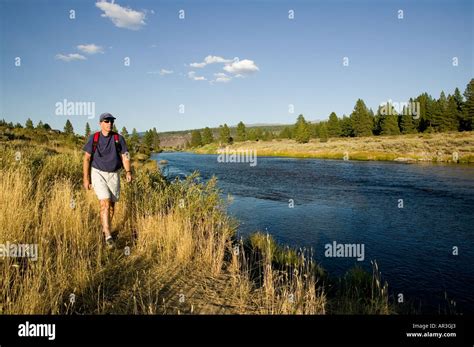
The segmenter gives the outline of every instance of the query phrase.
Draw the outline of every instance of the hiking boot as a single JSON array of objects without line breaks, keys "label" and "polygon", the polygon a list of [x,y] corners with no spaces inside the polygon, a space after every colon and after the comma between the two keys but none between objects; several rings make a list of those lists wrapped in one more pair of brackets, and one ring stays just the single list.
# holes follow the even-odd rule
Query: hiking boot
[{"label": "hiking boot", "polygon": [[106,244],[107,249],[114,249],[115,247],[115,242],[112,237],[108,237],[110,238],[107,238],[105,242]]}]

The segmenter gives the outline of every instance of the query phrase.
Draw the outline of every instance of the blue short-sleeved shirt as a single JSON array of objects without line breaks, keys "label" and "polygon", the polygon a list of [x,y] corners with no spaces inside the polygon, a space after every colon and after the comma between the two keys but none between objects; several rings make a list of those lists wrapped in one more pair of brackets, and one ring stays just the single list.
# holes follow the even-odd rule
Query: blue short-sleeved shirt
[{"label": "blue short-sleeved shirt", "polygon": [[[121,158],[117,154],[117,152],[113,135],[105,136],[100,132],[99,138],[95,152],[93,155],[91,166],[99,170],[109,172],[113,172],[118,170],[122,167]],[[83,150],[92,155],[93,141],[94,134],[92,134],[87,142],[83,148]],[[128,149],[125,141],[122,135],[119,134],[119,141],[121,145],[121,154],[128,152]]]}]

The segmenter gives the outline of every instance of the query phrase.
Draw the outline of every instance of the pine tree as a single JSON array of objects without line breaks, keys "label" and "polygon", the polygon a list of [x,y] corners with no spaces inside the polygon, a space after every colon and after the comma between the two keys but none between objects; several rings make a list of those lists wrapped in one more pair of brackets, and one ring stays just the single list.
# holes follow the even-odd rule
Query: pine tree
[{"label": "pine tree", "polygon": [[381,135],[398,135],[400,134],[400,130],[398,124],[398,116],[396,115],[390,114],[392,115],[387,115],[382,119],[381,130]]},{"label": "pine tree", "polygon": [[[419,118],[421,112],[420,108],[413,98],[409,98],[408,105],[403,107],[402,114],[403,115],[408,115],[411,117],[411,121],[413,125],[413,131],[407,133],[416,133],[419,125],[420,120],[420,116]],[[408,130],[409,126],[409,122],[407,117],[404,122],[408,122],[407,124]],[[402,132],[402,128],[401,124],[402,120],[400,117],[400,128]]]},{"label": "pine tree", "polygon": [[280,131],[279,138],[284,139],[291,139],[292,137],[292,135],[291,128],[287,126],[286,127],[285,126],[281,132]]},{"label": "pine tree", "polygon": [[64,133],[68,135],[73,135],[74,133],[73,127],[71,122],[68,120],[67,120],[65,125],[64,128]]},{"label": "pine tree", "polygon": [[381,135],[382,129],[382,125],[383,117],[380,113],[379,110],[374,117],[373,135]]},{"label": "pine tree", "polygon": [[310,127],[308,123],[305,120],[304,115],[300,114],[297,119],[295,126],[294,136],[295,140],[299,143],[305,143],[309,142],[310,136]]},{"label": "pine tree", "polygon": [[128,141],[129,135],[129,134],[125,126],[123,127],[122,128],[122,129],[120,133],[124,138],[127,142]]},{"label": "pine tree", "polygon": [[433,110],[432,125],[435,130],[441,132],[446,131],[450,131],[458,129],[459,125],[457,111],[457,105],[456,101],[453,96],[449,95],[448,99],[442,90],[440,97],[434,105]]},{"label": "pine tree", "polygon": [[351,114],[352,125],[354,136],[360,137],[361,136],[371,136],[373,127],[373,119],[370,114],[363,100],[362,99],[358,99],[355,106],[353,111]]},{"label": "pine tree", "polygon": [[398,124],[398,117],[397,113],[395,109],[391,103],[388,102],[384,105],[379,107],[377,114],[377,120],[379,123],[380,131],[380,135],[396,135],[400,134],[400,130]]},{"label": "pine tree", "polygon": [[459,125],[459,126],[458,130],[463,131],[461,130],[466,130],[466,123],[465,123],[463,111],[464,107],[464,102],[463,97],[459,89],[457,88],[456,88],[453,96],[456,102],[457,107],[457,111],[456,113]]},{"label": "pine tree", "polygon": [[445,95],[444,91],[442,91],[439,98],[434,105],[434,108],[432,120],[431,124],[435,131],[444,131],[445,127],[445,118],[447,107],[447,99]]},{"label": "pine tree", "polygon": [[404,111],[401,117],[400,122],[400,127],[402,134],[409,134],[416,133],[416,131],[415,126],[413,120],[413,116],[406,111]]},{"label": "pine tree", "polygon": [[257,136],[256,131],[254,128],[250,128],[247,134],[247,139],[251,141],[255,141],[257,140]]},{"label": "pine tree", "polygon": [[448,98],[445,114],[443,120],[442,132],[443,131],[457,131],[460,127],[458,113],[458,105],[454,96],[449,95]]},{"label": "pine tree", "polygon": [[44,125],[42,121],[40,120],[36,127],[36,129],[42,129],[40,130],[44,129]]},{"label": "pine tree", "polygon": [[354,132],[353,131],[351,118],[347,117],[348,116],[343,115],[343,117],[341,120],[341,128],[342,136],[346,137],[350,137],[354,136]]},{"label": "pine tree", "polygon": [[29,118],[28,118],[25,124],[25,128],[28,129],[34,129],[34,125],[32,120]]},{"label": "pine tree", "polygon": [[328,140],[329,133],[328,128],[328,124],[325,122],[321,122],[319,128],[319,134],[320,142],[327,142]]},{"label": "pine tree", "polygon": [[266,141],[270,141],[273,140],[274,136],[272,132],[268,129],[264,131],[262,135],[262,140]]},{"label": "pine tree", "polygon": [[463,116],[465,124],[466,130],[473,130],[474,128],[474,79],[471,79],[469,83],[467,84],[466,89],[464,93],[464,96],[466,100],[464,104],[463,112]]},{"label": "pine tree", "polygon": [[237,133],[236,140],[239,141],[245,141],[247,138],[246,132],[246,128],[243,122],[241,121],[240,121],[237,126]]},{"label": "pine tree", "polygon": [[143,142],[143,143],[148,150],[152,151],[153,149],[153,134],[152,130],[147,130],[144,135]]},{"label": "pine tree", "polygon": [[375,116],[373,111],[371,107],[369,110],[369,114],[371,126],[371,130],[370,134],[371,136],[374,135],[373,131],[375,124]]},{"label": "pine tree", "polygon": [[140,141],[140,138],[136,129],[137,128],[133,128],[132,133],[130,140],[130,149],[134,152],[135,152]]},{"label": "pine tree", "polygon": [[426,100],[426,106],[425,115],[426,119],[425,120],[427,125],[425,130],[424,131],[429,133],[434,131],[433,123],[434,119],[435,118],[437,113],[438,105],[437,101],[429,95],[428,96]]},{"label": "pine tree", "polygon": [[435,100],[431,96],[426,93],[423,93],[414,100],[420,104],[420,114],[416,115],[418,119],[418,128],[417,128],[419,132],[429,132],[432,127],[432,122],[433,114],[435,107]]},{"label": "pine tree", "polygon": [[263,136],[263,130],[260,128],[256,128],[255,131],[255,140],[257,141],[262,140]]},{"label": "pine tree", "polygon": [[114,122],[112,130],[114,133],[118,133],[118,130]]},{"label": "pine tree", "polygon": [[154,151],[159,151],[160,144],[160,140],[159,135],[156,129],[156,127],[154,127],[151,132],[152,132],[153,138],[152,147]]},{"label": "pine tree", "polygon": [[227,125],[227,124],[222,125],[224,126],[220,126],[219,140],[221,144],[228,144],[232,142],[230,134],[230,130]]},{"label": "pine tree", "polygon": [[320,128],[320,123],[314,123],[312,124],[308,124],[310,131],[310,138],[319,138]]},{"label": "pine tree", "polygon": [[329,117],[327,124],[327,131],[329,136],[332,137],[337,137],[341,136],[342,133],[340,121],[337,116],[336,113],[332,112]]},{"label": "pine tree", "polygon": [[212,143],[214,141],[212,132],[209,127],[206,127],[203,131],[202,138],[202,142],[204,145]]},{"label": "pine tree", "polygon": [[191,138],[190,145],[192,147],[198,147],[202,145],[202,139],[201,134],[199,130],[193,130],[191,134]]},{"label": "pine tree", "polygon": [[86,139],[90,137],[91,133],[91,131],[90,126],[88,122],[86,122],[85,131],[85,135]]}]

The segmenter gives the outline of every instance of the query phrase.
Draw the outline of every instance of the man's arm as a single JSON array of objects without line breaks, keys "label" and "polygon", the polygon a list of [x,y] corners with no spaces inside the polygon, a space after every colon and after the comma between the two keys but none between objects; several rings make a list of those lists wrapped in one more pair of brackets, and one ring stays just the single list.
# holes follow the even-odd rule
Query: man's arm
[{"label": "man's arm", "polygon": [[126,176],[127,182],[131,182],[132,181],[131,166],[130,156],[128,152],[126,152],[122,154],[122,161],[126,172]]},{"label": "man's arm", "polygon": [[86,190],[87,190],[91,189],[90,174],[90,168],[91,162],[90,164],[91,158],[91,154],[87,152],[84,153],[83,166],[83,185]]}]

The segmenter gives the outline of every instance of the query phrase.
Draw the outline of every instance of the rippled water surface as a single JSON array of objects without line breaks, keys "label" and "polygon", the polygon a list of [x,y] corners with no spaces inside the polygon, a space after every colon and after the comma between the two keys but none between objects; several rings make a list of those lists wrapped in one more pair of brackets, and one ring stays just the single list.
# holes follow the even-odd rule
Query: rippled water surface
[{"label": "rippled water surface", "polygon": [[[240,221],[239,233],[243,235],[259,230],[269,232],[278,242],[296,247],[313,247],[315,257],[331,274],[340,275],[356,263],[370,270],[370,260],[377,260],[383,276],[388,281],[391,294],[403,293],[406,299],[414,299],[424,312],[438,312],[445,301],[445,294],[456,301],[456,311],[474,313],[474,166],[456,165],[415,164],[259,157],[257,166],[240,163],[218,163],[216,155],[199,155],[188,153],[161,153],[154,158],[168,161],[167,175],[171,177],[187,175],[197,169],[205,180],[216,174],[222,191],[235,197],[228,211]],[[324,256],[325,244],[334,242],[364,244],[365,258],[361,263],[353,258],[329,258]],[[453,255],[453,247],[458,247],[459,255]],[[289,208],[290,199],[294,200],[294,208]],[[403,208],[399,208],[399,199],[403,199]]]}]

